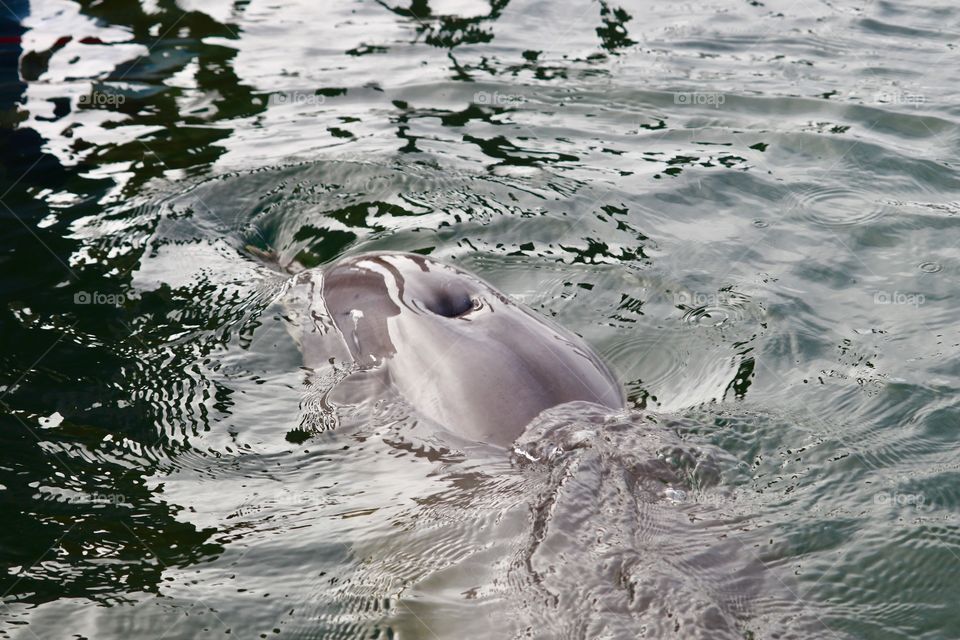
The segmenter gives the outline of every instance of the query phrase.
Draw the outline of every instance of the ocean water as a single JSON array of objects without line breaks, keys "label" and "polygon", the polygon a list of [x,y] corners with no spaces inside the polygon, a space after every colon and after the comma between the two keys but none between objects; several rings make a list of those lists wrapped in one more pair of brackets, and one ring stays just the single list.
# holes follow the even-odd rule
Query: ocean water
[{"label": "ocean water", "polygon": [[[960,503],[960,285],[960,6],[944,0],[875,1],[710,0],[705,2],[456,0],[7,1],[0,14],[0,498],[0,636],[12,638],[923,638],[960,638]],[[403,403],[378,399],[340,408],[325,401],[332,380],[311,377],[292,338],[289,275],[261,257],[313,267],[356,252],[383,249],[421,252],[471,270],[514,298],[580,335],[611,365],[627,391],[630,410],[614,415],[575,405],[544,414],[509,451],[451,441],[424,424]]]}]

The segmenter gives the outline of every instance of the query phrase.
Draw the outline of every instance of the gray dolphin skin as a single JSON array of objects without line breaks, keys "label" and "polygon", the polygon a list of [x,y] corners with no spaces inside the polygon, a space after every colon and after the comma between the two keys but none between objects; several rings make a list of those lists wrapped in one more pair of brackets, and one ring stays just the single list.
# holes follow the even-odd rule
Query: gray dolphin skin
[{"label": "gray dolphin skin", "polygon": [[322,312],[330,322],[317,323],[319,301],[313,300],[313,320],[300,338],[306,367],[312,368],[334,360],[348,360],[357,370],[382,372],[387,382],[421,415],[462,438],[507,447],[540,412],[574,400],[590,402],[611,409],[622,409],[625,404],[624,392],[606,365],[582,339],[516,302],[471,273],[418,254],[396,253],[366,253],[340,260],[321,270],[322,292],[316,290],[316,269],[299,274],[313,283],[311,297],[322,296]]}]

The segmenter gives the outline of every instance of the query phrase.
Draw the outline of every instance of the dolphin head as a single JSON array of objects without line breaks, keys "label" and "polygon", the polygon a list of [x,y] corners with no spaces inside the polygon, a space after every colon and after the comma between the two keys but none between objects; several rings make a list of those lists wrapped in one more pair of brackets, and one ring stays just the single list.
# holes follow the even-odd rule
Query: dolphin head
[{"label": "dolphin head", "polygon": [[421,255],[401,253],[371,253],[342,259],[324,270],[322,292],[324,304],[351,359],[362,368],[382,368],[392,386],[424,417],[465,438],[505,446],[522,433],[525,426],[543,410],[566,402],[587,401],[613,409],[624,407],[623,391],[607,367],[582,339],[517,303],[473,274]]}]

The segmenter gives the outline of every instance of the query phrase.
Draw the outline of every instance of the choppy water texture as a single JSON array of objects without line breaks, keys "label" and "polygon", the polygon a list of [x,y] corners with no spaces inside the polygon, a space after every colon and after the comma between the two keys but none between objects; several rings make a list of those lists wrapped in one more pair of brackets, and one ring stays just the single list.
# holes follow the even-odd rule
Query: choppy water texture
[{"label": "choppy water texture", "polygon": [[[701,2],[459,0],[47,2],[10,2],[1,25],[0,308],[0,509],[0,636],[15,638],[668,638],[954,638],[960,636],[958,361],[960,11],[954,1],[712,0]],[[284,276],[255,257],[265,251],[309,265],[375,248],[418,251],[461,265],[585,338],[610,363],[626,387],[632,409],[618,416],[570,406],[532,424],[512,452],[446,442],[397,402],[332,408],[289,336]]]}]

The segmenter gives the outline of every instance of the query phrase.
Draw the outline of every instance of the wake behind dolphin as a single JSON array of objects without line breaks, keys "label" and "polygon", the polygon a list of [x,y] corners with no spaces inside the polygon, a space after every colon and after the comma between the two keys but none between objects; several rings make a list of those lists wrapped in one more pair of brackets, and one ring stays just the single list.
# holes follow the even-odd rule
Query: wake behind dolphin
[{"label": "wake behind dolphin", "polygon": [[342,259],[323,270],[308,270],[297,275],[298,286],[305,286],[312,312],[302,325],[299,340],[307,368],[323,367],[332,362],[351,365],[352,375],[337,384],[344,391],[359,388],[373,394],[369,382],[390,387],[400,394],[419,414],[463,438],[504,447],[516,439],[533,419],[544,410],[567,402],[586,401],[614,410],[624,408],[625,395],[610,370],[582,339],[517,303],[481,279],[461,269],[418,254],[398,253],[370,253]]}]

